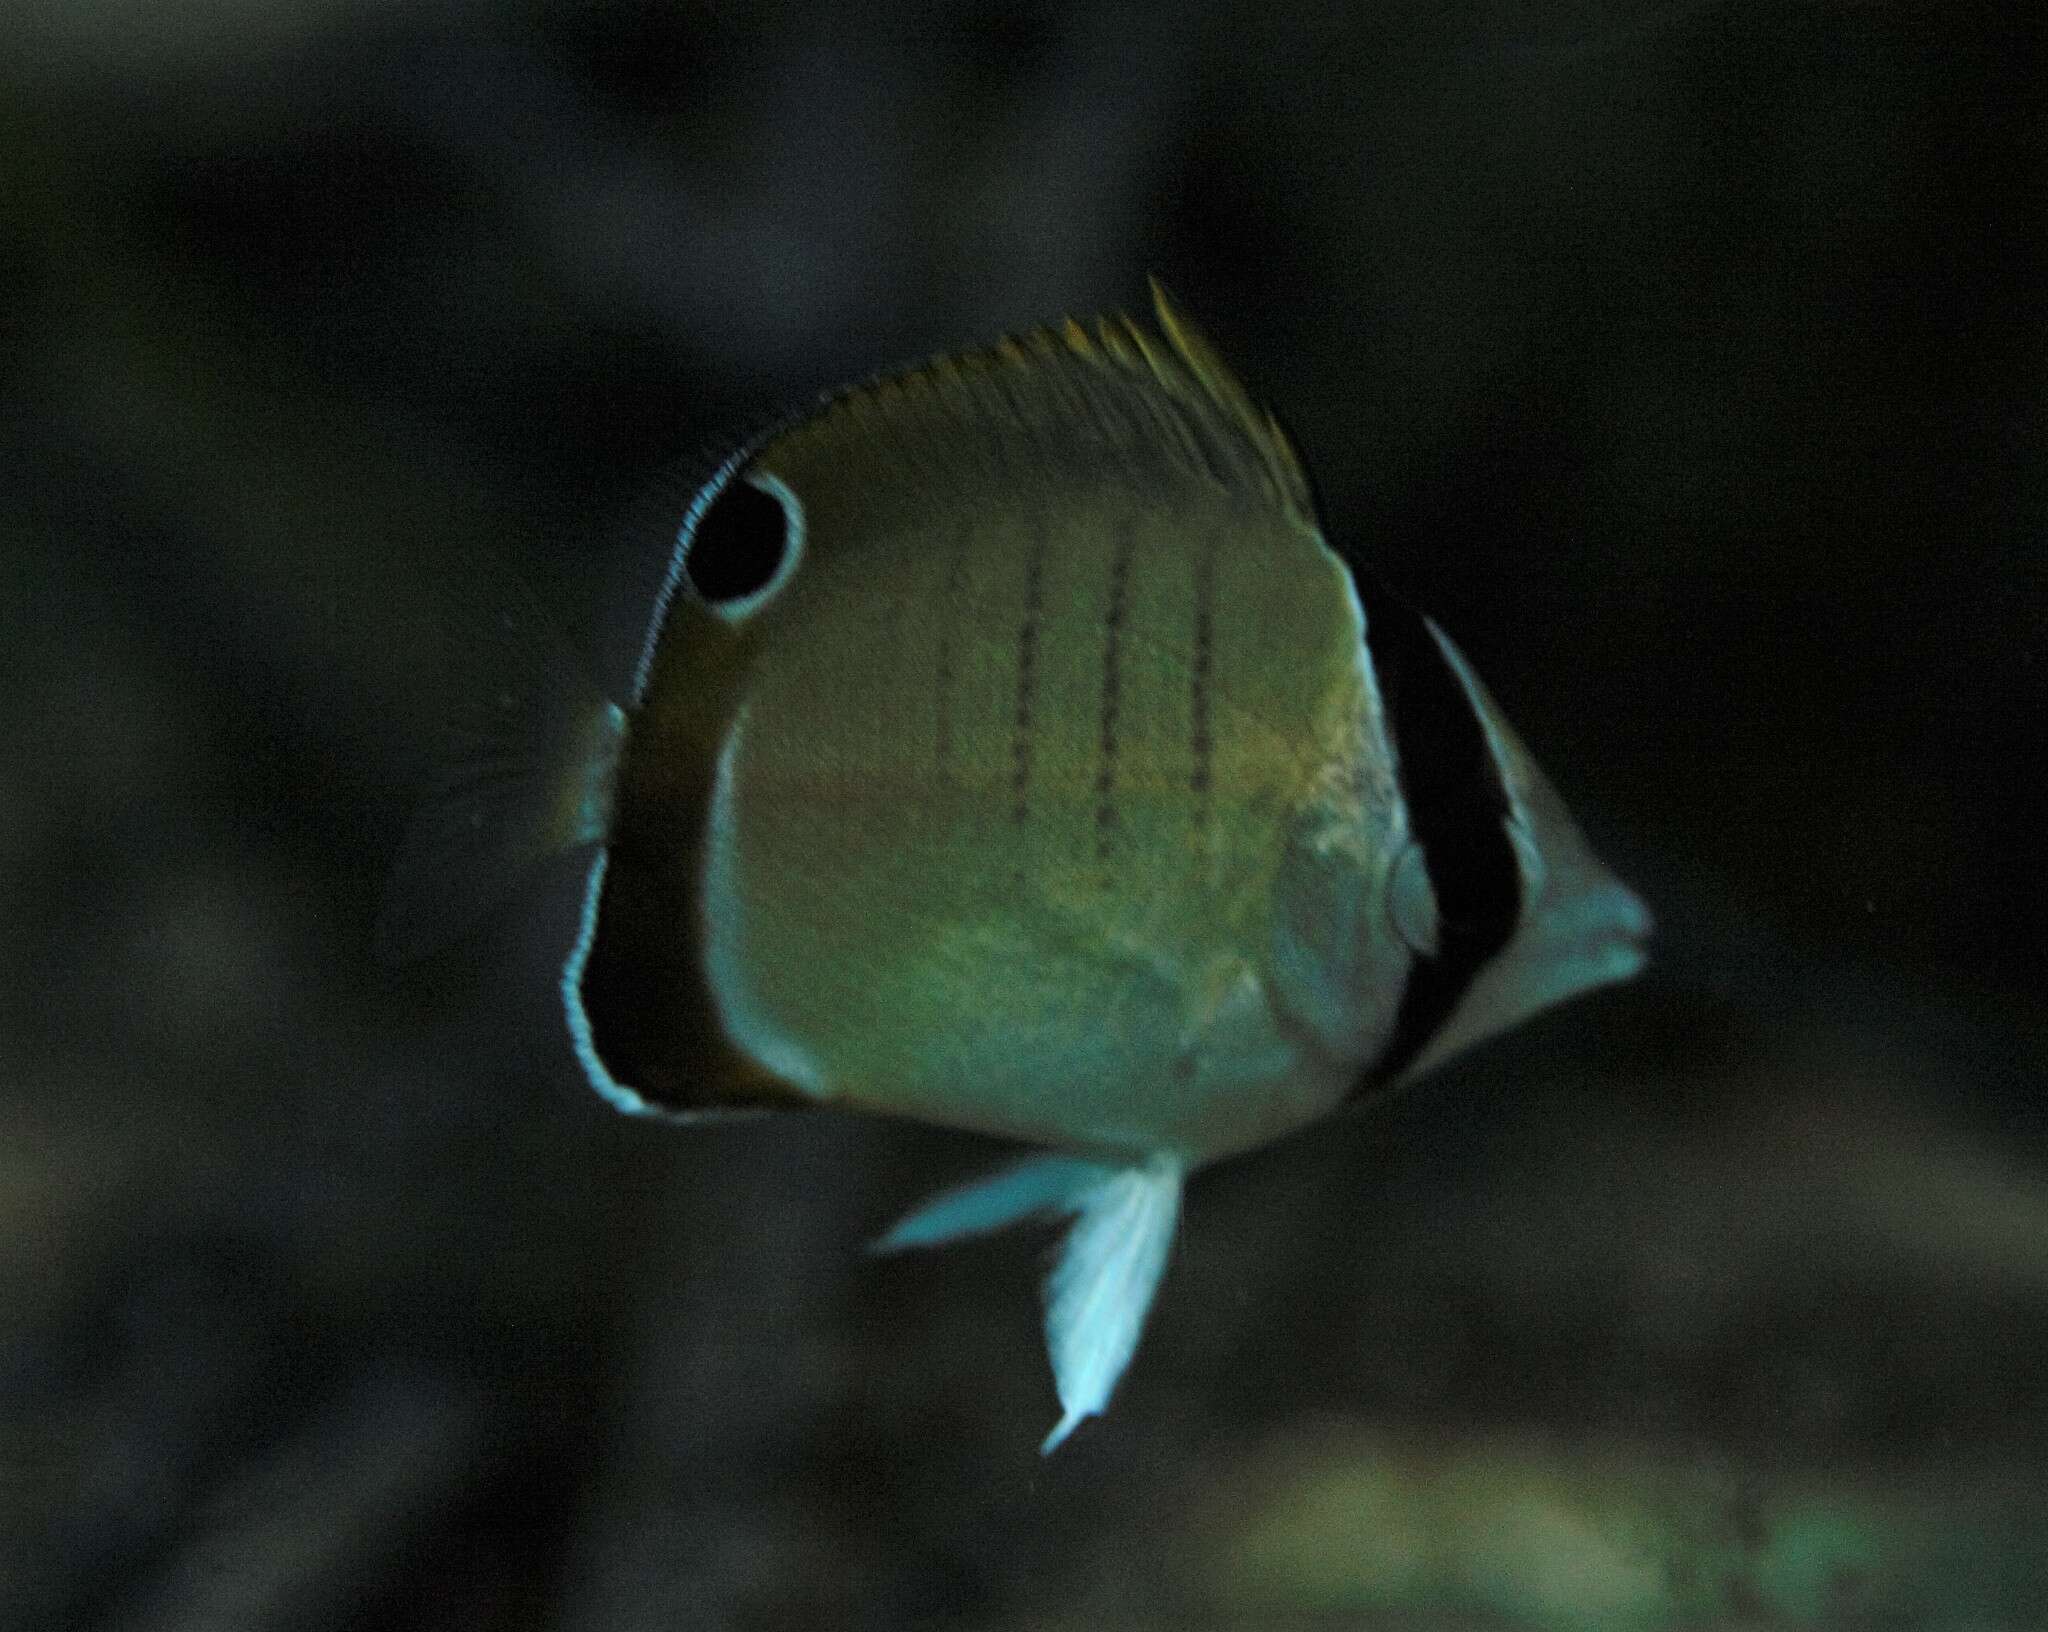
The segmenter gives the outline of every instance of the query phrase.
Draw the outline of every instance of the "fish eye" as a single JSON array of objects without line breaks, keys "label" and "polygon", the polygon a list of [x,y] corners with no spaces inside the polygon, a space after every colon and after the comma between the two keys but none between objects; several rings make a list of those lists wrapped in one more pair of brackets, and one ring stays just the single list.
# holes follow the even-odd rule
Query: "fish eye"
[{"label": "fish eye", "polygon": [[688,587],[703,604],[730,622],[746,618],[771,599],[787,582],[800,554],[803,528],[801,504],[785,484],[763,472],[728,481],[684,532],[682,567]]}]

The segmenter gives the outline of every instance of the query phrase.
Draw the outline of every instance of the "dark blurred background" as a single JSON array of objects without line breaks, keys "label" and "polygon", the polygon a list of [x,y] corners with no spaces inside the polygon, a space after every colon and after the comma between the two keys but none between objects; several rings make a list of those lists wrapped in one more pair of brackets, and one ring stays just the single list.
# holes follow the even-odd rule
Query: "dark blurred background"
[{"label": "dark blurred background", "polygon": [[[1132,1627],[2035,1624],[2048,1587],[2048,1182],[2040,826],[2048,600],[2048,30],[2031,7],[1753,0],[1135,7],[236,3],[143,8],[102,0],[14,13],[0,35],[0,469],[0,742],[0,1625],[12,1628]],[[845,377],[1067,313],[1143,304],[1145,273],[1161,274],[1292,427],[1318,476],[1329,527],[1455,634],[1662,930],[1650,973],[1484,1048],[1406,1098],[1200,1177],[1152,1329],[1111,1415],[1041,1461],[1054,1406],[1037,1328],[1041,1237],[879,1264],[859,1244],[914,1199],[1005,1154],[969,1137],[827,1116],[686,1132],[618,1119],[575,1080],[543,973],[567,933],[561,878],[464,952],[396,972],[369,957],[376,894],[454,687],[434,633],[498,571],[538,586],[589,650],[629,611],[635,562],[593,521],[659,463]]]}]

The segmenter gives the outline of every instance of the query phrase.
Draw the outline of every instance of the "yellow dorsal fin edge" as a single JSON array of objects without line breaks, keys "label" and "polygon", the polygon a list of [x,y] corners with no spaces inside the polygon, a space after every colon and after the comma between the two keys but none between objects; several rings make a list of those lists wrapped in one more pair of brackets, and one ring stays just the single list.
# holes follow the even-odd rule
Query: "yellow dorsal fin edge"
[{"label": "yellow dorsal fin edge", "polygon": [[1261,456],[1285,506],[1305,520],[1314,520],[1312,491],[1292,443],[1270,412],[1258,405],[1204,334],[1177,304],[1157,276],[1148,279],[1156,319],[1175,353],[1204,395],[1234,421]]},{"label": "yellow dorsal fin edge", "polygon": [[838,413],[893,412],[891,406],[928,389],[944,390],[979,377],[1015,370],[1038,374],[1048,363],[1121,374],[1179,408],[1191,425],[1205,425],[1244,451],[1247,475],[1255,472],[1273,505],[1309,527],[1317,526],[1312,491],[1293,445],[1270,412],[1256,402],[1210,341],[1178,305],[1157,278],[1148,280],[1158,332],[1120,312],[1085,321],[1071,317],[1021,333],[1004,334],[985,346],[945,355],[826,395],[814,418],[791,425],[783,434],[798,437]]}]

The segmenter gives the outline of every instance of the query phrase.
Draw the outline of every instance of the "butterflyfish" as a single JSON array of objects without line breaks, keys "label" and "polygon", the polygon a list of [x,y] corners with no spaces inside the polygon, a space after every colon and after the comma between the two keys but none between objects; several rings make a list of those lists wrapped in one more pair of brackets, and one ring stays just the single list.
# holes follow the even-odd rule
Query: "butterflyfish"
[{"label": "butterflyfish", "polygon": [[738,447],[680,505],[626,696],[606,697],[570,663],[544,663],[503,702],[475,766],[453,775],[407,841],[383,928],[393,945],[433,941],[460,913],[454,900],[555,851],[588,855],[579,926],[559,978],[565,1022],[589,1084],[620,1111],[679,1122],[823,1105],[972,1130],[1036,1147],[1019,1163],[921,1205],[874,1243],[881,1252],[957,1241],[1040,1215],[1072,1220],[1045,1288],[1045,1332],[1061,1412],[1045,1451],[1106,1406],[1135,1349],[1167,1261],[1188,1175],[1393,1088],[1541,1009],[1639,970],[1651,922],[1643,904],[1593,856],[1558,796],[1453,641],[1328,542],[1292,442],[1155,283],[1156,329],[1120,316],[1047,328],[833,393]]}]

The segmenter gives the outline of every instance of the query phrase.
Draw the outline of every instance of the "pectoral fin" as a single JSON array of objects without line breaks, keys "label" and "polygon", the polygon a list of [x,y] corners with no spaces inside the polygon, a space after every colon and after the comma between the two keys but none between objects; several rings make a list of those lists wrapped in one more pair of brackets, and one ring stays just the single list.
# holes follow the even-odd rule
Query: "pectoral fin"
[{"label": "pectoral fin", "polygon": [[872,1251],[891,1252],[979,1236],[1039,1214],[1076,1215],[1045,1288],[1047,1345],[1063,1415],[1041,1446],[1048,1453],[1062,1443],[1082,1420],[1102,1413],[1134,1353],[1167,1261],[1178,1215],[1185,1168],[1173,1159],[1159,1155],[1141,1165],[1120,1167],[1073,1157],[1036,1157],[986,1178],[943,1193],[906,1216],[874,1243]]},{"label": "pectoral fin", "polygon": [[1178,1162],[1158,1156],[1143,1166],[1111,1172],[1077,1198],[1079,1214],[1046,1285],[1046,1336],[1063,1415],[1040,1448],[1048,1453],[1062,1443],[1083,1419],[1101,1413],[1133,1355],[1166,1264],[1178,1216],[1184,1171]]}]

